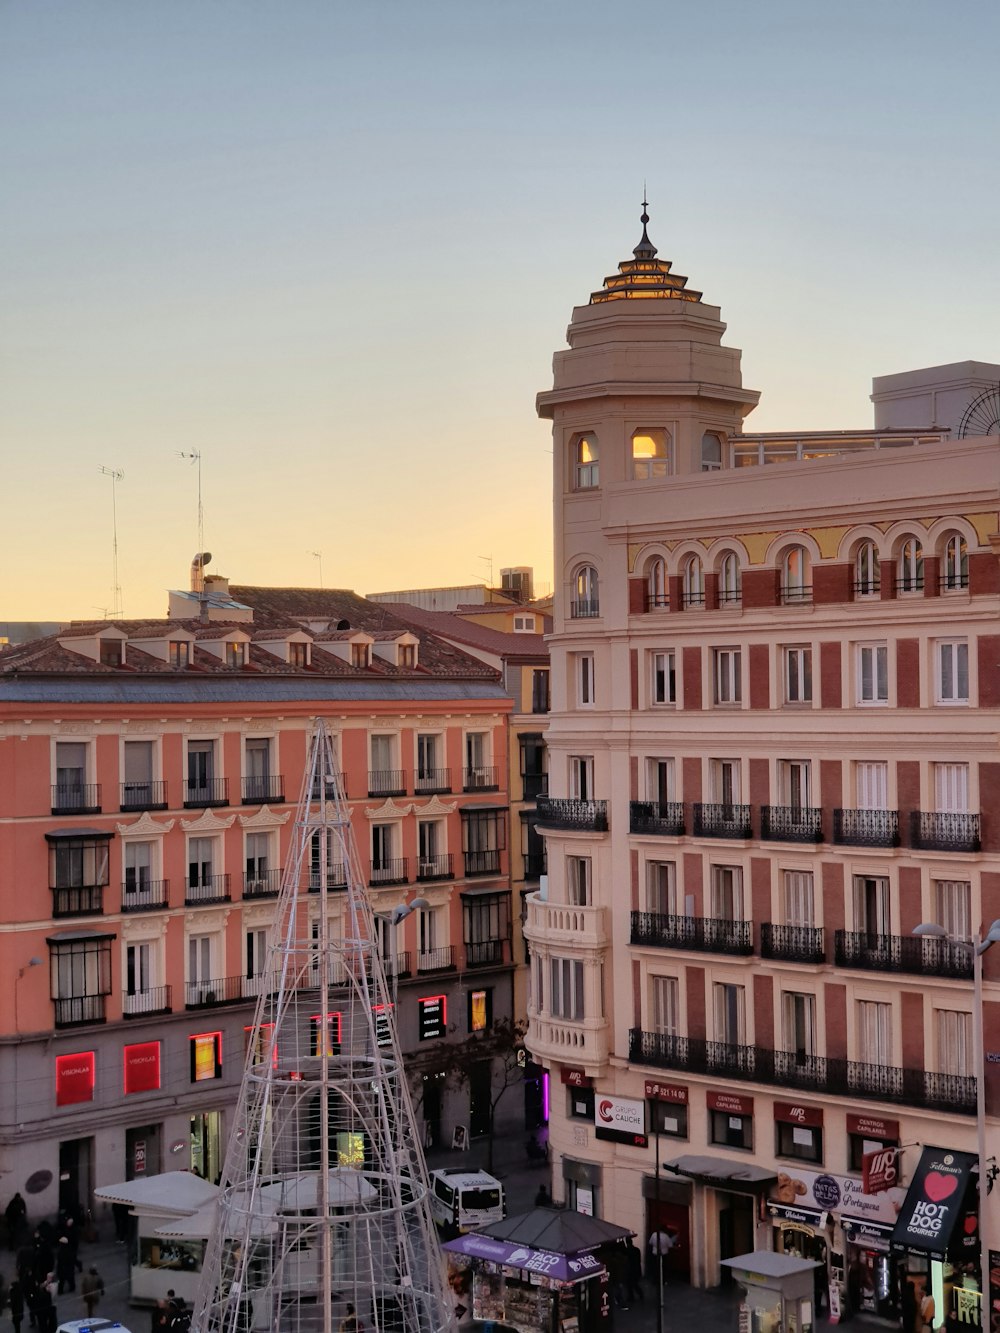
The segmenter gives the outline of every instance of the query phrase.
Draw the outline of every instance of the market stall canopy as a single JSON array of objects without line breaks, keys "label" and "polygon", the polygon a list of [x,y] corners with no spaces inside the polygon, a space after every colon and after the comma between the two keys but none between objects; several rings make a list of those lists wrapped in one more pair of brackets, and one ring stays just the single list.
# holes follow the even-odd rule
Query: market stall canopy
[{"label": "market stall canopy", "polygon": [[632,1231],[577,1212],[537,1208],[525,1213],[518,1214],[444,1244],[443,1249],[530,1272],[543,1274],[564,1282],[576,1282],[604,1272],[606,1266],[592,1253],[603,1245],[618,1242],[635,1235]]},{"label": "market stall canopy", "polygon": [[189,1216],[219,1196],[219,1187],[188,1171],[172,1171],[96,1188],[95,1196],[103,1201],[128,1205],[134,1211],[144,1214],[162,1214],[166,1216]]},{"label": "market stall canopy", "polygon": [[[220,1203],[218,1199],[204,1205],[193,1214],[173,1219],[156,1228],[155,1234],[166,1239],[189,1240],[207,1240],[214,1234],[218,1224]],[[253,1216],[250,1221],[249,1235],[254,1239],[277,1234],[280,1225],[273,1218]],[[245,1234],[242,1215],[231,1215],[228,1240]]]},{"label": "market stall canopy", "polygon": [[702,1183],[715,1184],[726,1182],[743,1183],[755,1191],[777,1180],[777,1174],[772,1170],[708,1155],[684,1155],[663,1164],[664,1169],[673,1173],[688,1176]]}]

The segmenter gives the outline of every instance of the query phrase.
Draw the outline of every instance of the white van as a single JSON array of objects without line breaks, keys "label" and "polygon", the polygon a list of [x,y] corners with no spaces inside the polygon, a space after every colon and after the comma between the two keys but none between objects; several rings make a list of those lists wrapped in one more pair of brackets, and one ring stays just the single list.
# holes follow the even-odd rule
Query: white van
[{"label": "white van", "polygon": [[504,1194],[502,1183],[485,1171],[462,1168],[437,1169],[431,1173],[432,1215],[439,1226],[453,1226],[465,1233],[501,1220],[505,1217]]}]

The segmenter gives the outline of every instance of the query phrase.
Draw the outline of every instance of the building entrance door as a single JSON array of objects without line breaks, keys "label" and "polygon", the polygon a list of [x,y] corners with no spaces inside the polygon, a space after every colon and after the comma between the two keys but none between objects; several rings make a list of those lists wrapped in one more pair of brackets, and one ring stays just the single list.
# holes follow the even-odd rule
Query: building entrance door
[{"label": "building entrance door", "polygon": [[93,1138],[85,1138],[60,1142],[59,1150],[59,1210],[80,1219],[91,1209],[93,1200]]},{"label": "building entrance door", "polygon": [[221,1174],[222,1166],[222,1112],[216,1111],[193,1115],[190,1120],[191,1170],[206,1180],[215,1182]]},{"label": "building entrance door", "polygon": [[[719,1256],[720,1260],[752,1252],[754,1248],[754,1201],[752,1196],[721,1191],[716,1191],[719,1223]],[[733,1280],[730,1269],[721,1269],[722,1284],[730,1284]]]}]

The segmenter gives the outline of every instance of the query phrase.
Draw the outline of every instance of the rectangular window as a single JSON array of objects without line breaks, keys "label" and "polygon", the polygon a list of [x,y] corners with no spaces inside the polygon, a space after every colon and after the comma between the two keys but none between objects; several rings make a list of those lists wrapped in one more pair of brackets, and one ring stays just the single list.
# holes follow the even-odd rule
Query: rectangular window
[{"label": "rectangular window", "polygon": [[150,842],[131,842],[124,843],[123,868],[124,876],[123,887],[126,894],[140,892],[148,888],[153,878],[152,871],[154,844]]},{"label": "rectangular window", "polygon": [[539,795],[547,794],[547,776],[545,764],[546,748],[544,737],[522,734],[520,741],[520,767],[524,800],[535,800]]},{"label": "rectangular window", "polygon": [[238,641],[226,641],[225,646],[225,665],[232,670],[240,670],[246,665],[246,644]]},{"label": "rectangular window", "polygon": [[821,1163],[823,1159],[823,1131],[821,1127],[807,1126],[781,1121],[775,1121],[777,1156],[815,1163]]},{"label": "rectangular window", "polygon": [[787,925],[810,928],[815,926],[813,873],[801,871],[784,871],[783,876],[784,898],[784,920]]},{"label": "rectangular window", "polygon": [[858,646],[858,689],[857,698],[859,704],[880,704],[888,702],[888,646],[884,644],[864,644]]},{"label": "rectangular window", "polygon": [[848,1170],[859,1173],[863,1171],[863,1157],[868,1154],[879,1150],[898,1147],[898,1138],[872,1137],[866,1134],[851,1132],[848,1136]]},{"label": "rectangular window", "polygon": [[854,915],[855,931],[873,936],[885,936],[890,934],[890,912],[889,881],[887,877],[875,876],[855,876],[853,881]]},{"label": "rectangular window", "polygon": [[532,669],[532,713],[539,714],[549,712],[550,704],[549,669]]},{"label": "rectangular window", "polygon": [[892,1006],[887,1003],[868,1001],[857,1001],[858,1060],[862,1063],[884,1067],[893,1065],[892,1036]]},{"label": "rectangular window", "polygon": [[949,936],[956,939],[970,940],[972,936],[971,910],[971,885],[970,881],[945,880],[937,880],[933,882],[934,896],[935,921],[945,929]]},{"label": "rectangular window", "polygon": [[811,993],[782,992],[782,1006],[783,1050],[795,1054],[797,1060],[803,1062],[816,1054],[815,1037],[816,1030],[815,997]]},{"label": "rectangular window", "polygon": [[728,983],[714,983],[713,994],[716,1040],[726,1044],[735,1045],[745,1045],[745,987]]},{"label": "rectangular window", "polygon": [[212,786],[215,775],[215,742],[210,740],[193,740],[188,742],[187,753],[187,781],[188,785],[187,800],[210,799],[214,796]]},{"label": "rectangular window", "polygon": [[469,991],[468,1004],[468,1030],[470,1034],[487,1031],[492,1025],[493,995],[492,987]]},{"label": "rectangular window", "polygon": [[726,1111],[710,1110],[709,1117],[710,1141],[715,1145],[753,1150],[753,1117],[749,1115],[732,1114]]},{"label": "rectangular window", "polygon": [[581,654],[577,656],[578,670],[578,704],[583,707],[593,706],[595,702],[595,691],[594,658],[592,654]]},{"label": "rectangular window", "polygon": [[569,856],[567,860],[567,898],[569,903],[574,906],[589,906],[591,902],[591,878],[592,862],[590,857]]},{"label": "rectangular window", "polygon": [[650,1127],[650,1133],[682,1139],[688,1139],[688,1104],[651,1099],[647,1101],[647,1122]]},{"label": "rectangular window", "polygon": [[463,897],[464,936],[472,961],[502,961],[502,948],[496,947],[509,940],[511,935],[510,896],[507,892]]},{"label": "rectangular window", "polygon": [[779,791],[782,803],[791,808],[800,810],[810,806],[810,762],[803,760],[778,760]]},{"label": "rectangular window", "polygon": [[594,1122],[594,1088],[580,1088],[569,1086],[567,1090],[567,1113],[569,1118],[587,1120],[592,1126]]},{"label": "rectangular window", "polygon": [[216,848],[216,839],[209,837],[190,837],[188,844],[188,885],[191,888],[211,886]]},{"label": "rectangular window", "polygon": [[55,1005],[57,1025],[91,1021],[104,1021],[104,997],[111,994],[111,941],[105,937],[65,943],[56,943],[51,946],[51,992]]},{"label": "rectangular window", "polygon": [[247,979],[255,979],[260,977],[264,972],[267,954],[267,940],[268,932],[266,928],[253,928],[246,931],[245,935],[246,975]]},{"label": "rectangular window", "polygon": [[124,741],[122,756],[122,782],[121,797],[122,805],[134,809],[147,809],[154,800],[153,782],[154,778],[154,754],[153,741]]},{"label": "rectangular window", "polygon": [[938,703],[969,703],[968,642],[963,640],[937,643],[937,659]]},{"label": "rectangular window", "polygon": [[191,643],[186,640],[168,641],[168,657],[169,665],[174,669],[185,669],[190,665],[191,655]]},{"label": "rectangular window", "polygon": [[501,851],[506,849],[506,833],[505,812],[493,810],[465,810],[462,815],[463,849],[466,874],[498,874],[501,869]]},{"label": "rectangular window", "polygon": [[148,993],[155,985],[153,947],[148,941],[126,945],[125,958],[126,967],[125,978],[125,993],[129,996]]},{"label": "rectangular window", "polygon": [[264,886],[267,882],[268,872],[270,868],[270,835],[262,832],[247,833],[245,844],[245,867],[246,883]]},{"label": "rectangular window", "polygon": [[679,985],[676,977],[652,976],[650,980],[650,995],[651,1015],[654,1032],[661,1035],[680,1036]]},{"label": "rectangular window", "polygon": [[714,684],[714,703],[719,704],[737,704],[741,702],[741,650],[736,648],[727,648],[713,650]]},{"label": "rectangular window", "polygon": [[713,759],[711,763],[713,794],[715,801],[723,805],[732,805],[739,804],[741,800],[740,765],[738,760],[722,759]]},{"label": "rectangular window", "polygon": [[879,761],[871,762],[865,761],[855,763],[855,779],[857,808],[862,809],[884,810],[888,808],[888,763]]},{"label": "rectangular window", "polygon": [[744,921],[744,913],[742,867],[714,865],[712,869],[712,894],[711,905],[712,915],[716,920],[735,921]]},{"label": "rectangular window", "polygon": [[810,647],[789,647],[784,649],[784,682],[786,703],[807,703],[812,701],[812,672]]},{"label": "rectangular window", "polygon": [[672,759],[651,757],[647,760],[646,767],[647,793],[648,799],[661,807],[675,799],[674,788],[674,763]]},{"label": "rectangular window", "polygon": [[304,642],[293,641],[288,644],[289,664],[297,669],[304,669],[308,667],[309,663],[309,644]]},{"label": "rectangular window", "polygon": [[673,916],[677,914],[675,863],[670,862],[648,862],[646,869],[647,896],[646,910],[653,914]]},{"label": "rectangular window", "polygon": [[572,799],[584,801],[594,800],[594,780],[593,769],[594,761],[592,756],[569,756],[569,794]]},{"label": "rectangular window", "polygon": [[937,1048],[937,1072],[960,1077],[970,1077],[974,1068],[972,1040],[972,1016],[968,1012],[937,1009],[935,1013]]},{"label": "rectangular window", "polygon": [[675,652],[664,650],[651,653],[651,700],[654,705],[674,705],[677,701],[677,687],[675,663]]},{"label": "rectangular window", "polygon": [[580,1022],[584,1017],[584,983],[583,962],[579,960],[554,957],[550,961],[550,1011],[554,1017]]},{"label": "rectangular window", "polygon": [[940,812],[967,813],[969,809],[969,765],[965,763],[936,763],[932,765],[933,772],[935,811]]}]

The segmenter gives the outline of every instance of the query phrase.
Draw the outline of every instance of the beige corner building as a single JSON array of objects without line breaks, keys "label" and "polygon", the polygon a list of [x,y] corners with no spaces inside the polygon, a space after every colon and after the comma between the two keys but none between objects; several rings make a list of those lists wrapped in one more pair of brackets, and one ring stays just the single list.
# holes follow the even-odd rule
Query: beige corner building
[{"label": "beige corner building", "polygon": [[[669,1267],[701,1286],[720,1282],[722,1259],[760,1247],[820,1260],[824,1303],[899,1322],[907,1283],[934,1291],[939,1315],[977,1316],[978,1234],[1000,1250],[1000,1214],[991,1195],[978,1216],[974,1173],[958,1183],[945,1238],[901,1247],[892,1235],[928,1149],[977,1153],[976,1012],[971,945],[1000,914],[1000,463],[998,366],[969,362],[875,379],[873,430],[747,434],[758,393],[743,386],[739,350],[724,345],[721,315],[656,255],[644,216],[640,245],[573,316],[538,412],[554,424],[555,586],[548,796],[538,801],[549,875],[526,908],[531,964],[530,1049],[552,1078],[551,1141],[556,1198],[636,1230],[643,1243],[659,1224],[678,1232]],[[1000,1147],[1000,949],[984,956],[986,1151]],[[944,934],[915,936],[919,923],[937,924]]]}]

